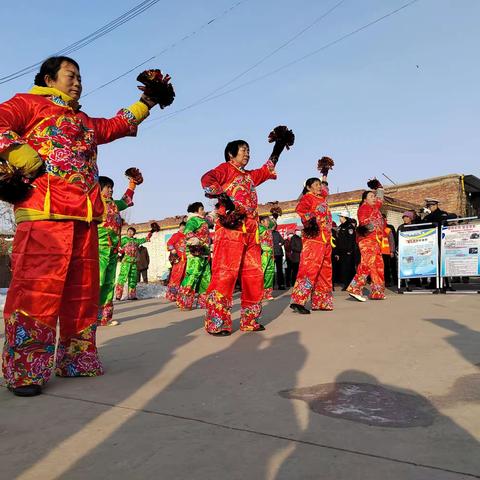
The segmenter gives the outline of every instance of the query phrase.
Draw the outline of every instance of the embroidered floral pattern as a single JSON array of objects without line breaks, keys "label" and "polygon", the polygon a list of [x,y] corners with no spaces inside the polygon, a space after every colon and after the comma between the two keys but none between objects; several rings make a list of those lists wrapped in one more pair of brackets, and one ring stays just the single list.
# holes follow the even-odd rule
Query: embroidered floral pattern
[{"label": "embroidered floral pattern", "polygon": [[102,375],[104,371],[98,356],[96,345],[96,325],[92,325],[75,336],[67,339],[60,339],[58,345],[57,350],[55,374],[58,376],[68,377],[91,376],[97,376]]},{"label": "embroidered floral pattern", "polygon": [[255,186],[249,174],[244,173],[235,177],[235,178],[226,189],[226,193],[233,199],[236,206],[241,207],[246,211],[248,217],[257,217],[257,211],[258,199]]},{"label": "embroidered floral pattern", "polygon": [[177,307],[183,310],[191,310],[195,299],[195,290],[188,286],[183,286],[179,288],[177,296]]},{"label": "embroidered floral pattern", "polygon": [[333,296],[331,292],[326,292],[314,290],[312,294],[312,310],[322,310],[329,311],[333,310]]},{"label": "embroidered floral pattern", "polygon": [[366,285],[367,281],[368,275],[362,274],[364,275],[360,274],[357,273],[350,284],[347,289],[347,292],[352,293],[358,295],[363,295],[363,287]]},{"label": "embroidered floral pattern", "polygon": [[263,299],[266,300],[271,300],[275,297],[272,296],[273,288],[265,288],[264,290],[264,294]]},{"label": "embroidered floral pattern", "polygon": [[21,139],[19,135],[12,131],[5,131],[1,133],[0,134],[0,152],[6,150],[11,147],[20,145],[25,144],[25,141]]},{"label": "embroidered floral pattern", "polygon": [[213,333],[217,333],[221,331],[232,331],[232,324],[231,315],[232,301],[216,290],[213,290],[207,294],[206,305],[205,328],[207,332]]},{"label": "embroidered floral pattern", "polygon": [[21,386],[35,384],[42,385],[49,380],[51,373],[55,348],[55,330],[37,322],[32,318],[15,311],[5,322],[5,342],[3,352],[3,374],[8,386],[15,388]]},{"label": "embroidered floral pattern", "polygon": [[309,278],[304,277],[302,278],[297,278],[293,289],[291,298],[291,302],[296,304],[303,305],[307,302],[310,296],[313,285]]},{"label": "embroidered floral pattern", "polygon": [[74,183],[82,187],[85,192],[89,192],[98,179],[98,171],[96,159],[96,146],[94,130],[85,126],[79,117],[72,113],[67,113],[57,117],[53,117],[39,124],[29,135],[27,142],[37,151],[44,161],[46,170],[49,174],[61,177],[70,183]]},{"label": "embroidered floral pattern", "polygon": [[371,292],[369,298],[373,300],[381,300],[385,299],[385,289],[383,285],[372,284],[371,287]]},{"label": "embroidered floral pattern", "polygon": [[[16,312],[5,321],[5,343],[3,353],[3,374],[8,386],[15,388],[21,386],[34,384],[41,385],[45,384],[50,378],[54,362],[55,344],[55,329],[46,326],[23,314]],[[96,325],[92,325],[73,337],[59,340],[56,358],[56,367],[55,374],[63,376],[91,376],[103,374],[103,369],[99,360],[95,343]]]},{"label": "embroidered floral pattern", "polygon": [[259,320],[262,312],[262,307],[260,303],[247,306],[246,307],[242,307],[241,312],[240,331],[255,331],[259,329],[260,325],[257,320]]},{"label": "embroidered floral pattern", "polygon": [[97,321],[97,325],[101,326],[105,326],[106,325],[112,320],[113,314],[113,302],[109,302],[104,305],[99,307],[99,311]]}]

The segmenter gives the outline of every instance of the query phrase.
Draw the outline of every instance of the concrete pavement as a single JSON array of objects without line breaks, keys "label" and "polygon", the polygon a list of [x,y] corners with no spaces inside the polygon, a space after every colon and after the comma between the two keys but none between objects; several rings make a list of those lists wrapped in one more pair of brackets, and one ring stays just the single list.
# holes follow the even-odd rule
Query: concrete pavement
[{"label": "concrete pavement", "polygon": [[389,295],[387,301],[359,303],[347,298],[343,292],[336,292],[335,310],[303,316],[290,312],[288,292],[264,306],[265,333],[242,333],[238,331],[239,304],[236,300],[234,314],[236,331],[231,337],[215,338],[204,334],[202,311],[182,312],[156,299],[116,304],[116,316],[123,324],[99,330],[99,347],[107,374],[100,378],[52,379],[40,397],[25,399],[12,396],[5,388],[0,388],[0,457],[2,478],[37,479],[147,479],[375,479],[455,480],[480,477],[480,297],[476,295]]}]

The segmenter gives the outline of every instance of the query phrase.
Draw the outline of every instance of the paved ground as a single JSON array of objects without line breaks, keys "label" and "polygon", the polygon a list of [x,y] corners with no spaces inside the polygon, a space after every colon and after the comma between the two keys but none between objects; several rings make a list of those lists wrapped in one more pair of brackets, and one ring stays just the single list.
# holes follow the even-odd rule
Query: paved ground
[{"label": "paved ground", "polygon": [[[99,334],[100,352],[107,371],[104,377],[81,379],[52,379],[42,396],[30,399],[16,398],[0,387],[0,478],[37,479],[255,479],[281,479],[456,480],[480,477],[480,295],[389,295],[388,301],[360,304],[337,292],[334,312],[317,312],[309,316],[295,315],[288,308],[288,294],[281,295],[264,307],[266,331],[257,334],[236,332],[229,338],[213,338],[202,332],[202,311],[183,313],[157,299],[117,304],[117,318],[123,321],[120,327],[102,329]],[[239,304],[234,307],[238,327]]]}]

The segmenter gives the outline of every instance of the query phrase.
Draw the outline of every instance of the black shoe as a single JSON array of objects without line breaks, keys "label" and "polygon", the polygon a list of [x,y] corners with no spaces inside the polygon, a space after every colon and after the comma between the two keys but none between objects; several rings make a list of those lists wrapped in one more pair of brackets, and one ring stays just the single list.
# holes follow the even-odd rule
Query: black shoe
[{"label": "black shoe", "polygon": [[217,332],[206,332],[213,336],[221,337],[224,336],[230,336],[232,332],[224,330],[223,331]]},{"label": "black shoe", "polygon": [[128,299],[132,301],[138,300],[138,297],[135,297],[133,298]]},{"label": "black shoe", "polygon": [[291,305],[290,303],[290,308],[295,312],[301,314],[310,314],[310,311],[302,305],[292,303]]},{"label": "black shoe", "polygon": [[348,287],[349,286],[345,286],[340,290],[342,291],[346,291]]},{"label": "black shoe", "polygon": [[279,285],[278,290],[284,290],[287,289],[283,286],[280,286]]},{"label": "black shoe", "polygon": [[12,387],[8,387],[8,388],[14,395],[22,397],[30,397],[39,395],[42,393],[42,389],[40,385],[33,384],[31,385],[27,385],[14,388]]},{"label": "black shoe", "polygon": [[255,332],[262,331],[266,330],[264,325],[260,324],[259,323],[259,327],[257,329],[253,330]]}]

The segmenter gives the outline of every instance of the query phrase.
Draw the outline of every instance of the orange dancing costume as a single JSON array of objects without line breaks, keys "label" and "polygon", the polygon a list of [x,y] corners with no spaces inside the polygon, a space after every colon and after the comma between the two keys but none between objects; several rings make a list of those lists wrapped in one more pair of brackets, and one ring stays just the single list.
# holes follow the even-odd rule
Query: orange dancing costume
[{"label": "orange dancing costume", "polygon": [[371,290],[369,298],[375,300],[385,299],[384,266],[381,247],[382,247],[385,225],[385,221],[382,216],[380,209],[383,204],[383,190],[379,189],[377,192],[375,202],[373,206],[369,205],[366,201],[360,205],[357,213],[359,225],[368,229],[368,233],[362,236],[358,236],[357,240],[361,255],[361,261],[357,268],[357,273],[348,287],[346,292],[362,296],[364,287],[369,276],[371,280]]},{"label": "orange dancing costume", "polygon": [[127,109],[122,109],[111,119],[91,118],[79,109],[79,105],[67,95],[53,88],[35,86],[28,94],[18,94],[0,106],[0,156],[8,162],[14,153],[21,154],[22,158],[38,154],[43,163],[44,173],[33,181],[33,188],[26,198],[14,205],[17,228],[13,244],[12,264],[13,274],[4,309],[6,332],[3,354],[3,373],[9,387],[14,388],[27,385],[42,385],[49,379],[54,360],[57,320],[60,325],[60,335],[57,348],[55,373],[60,376],[95,376],[103,373],[96,346],[96,327],[99,298],[99,262],[97,224],[103,221],[104,207],[98,182],[97,145],[104,144],[119,138],[136,134],[138,124],[149,115],[147,105],[137,102]]},{"label": "orange dancing costume", "polygon": [[242,208],[246,213],[246,218],[242,225],[235,229],[224,228],[218,221],[216,225],[211,283],[207,291],[205,327],[208,333],[232,332],[231,312],[233,292],[237,278],[241,278],[241,314],[240,331],[253,331],[261,329],[259,321],[262,309],[261,303],[263,296],[263,276],[258,229],[259,224],[257,208],[258,204],[256,187],[270,179],[276,179],[275,164],[269,159],[261,168],[249,171],[238,167],[229,162],[221,164],[203,176],[201,182],[207,196],[215,196],[225,192],[237,207]]},{"label": "orange dancing costume", "polygon": [[179,289],[185,275],[186,263],[186,239],[184,233],[179,231],[170,238],[167,243],[167,248],[170,254],[176,254],[176,263],[173,263],[169,281],[167,289],[166,298],[172,302],[176,302]]},{"label": "orange dancing costume", "polygon": [[328,187],[323,183],[319,196],[309,192],[303,195],[295,210],[304,224],[315,218],[319,228],[318,234],[312,238],[303,237],[303,243],[298,274],[293,290],[291,300],[293,304],[304,306],[311,296],[312,310],[333,310],[332,279],[332,262],[331,258],[332,250],[332,217],[327,201]]}]

